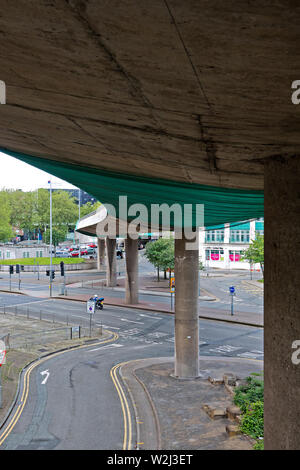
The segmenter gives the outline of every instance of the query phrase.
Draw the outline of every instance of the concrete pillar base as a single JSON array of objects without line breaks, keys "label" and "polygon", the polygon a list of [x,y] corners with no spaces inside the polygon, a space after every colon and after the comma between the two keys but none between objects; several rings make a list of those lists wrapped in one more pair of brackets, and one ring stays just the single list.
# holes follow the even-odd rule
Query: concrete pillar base
[{"label": "concrete pillar base", "polygon": [[128,237],[125,241],[126,259],[126,271],[125,294],[125,304],[137,304],[139,300],[138,289],[138,240],[135,240]]},{"label": "concrete pillar base", "polygon": [[107,287],[115,287],[117,284],[116,260],[116,239],[111,238],[107,237],[106,242],[107,265],[106,276],[106,283]]},{"label": "concrete pillar base", "polygon": [[187,249],[186,243],[188,242],[183,233],[182,239],[175,239],[175,281],[176,285],[175,304],[175,364],[174,377],[181,379],[194,379],[199,377],[199,354],[198,299],[199,250],[197,242],[194,250]]},{"label": "concrete pillar base", "polygon": [[101,271],[100,270],[105,266],[105,239],[99,238],[98,238],[97,257],[97,270]]}]

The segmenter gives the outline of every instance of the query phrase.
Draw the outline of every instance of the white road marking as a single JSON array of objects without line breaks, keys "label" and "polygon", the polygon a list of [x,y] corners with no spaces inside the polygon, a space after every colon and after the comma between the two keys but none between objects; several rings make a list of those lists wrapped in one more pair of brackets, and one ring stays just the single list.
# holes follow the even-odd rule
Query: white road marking
[{"label": "white road marking", "polygon": [[94,351],[101,350],[110,348],[114,348],[123,347],[123,345],[122,344],[118,344],[114,343],[114,344],[109,345],[97,348],[90,350],[86,351],[88,352],[92,352]]},{"label": "white road marking", "polygon": [[219,353],[224,354],[238,350],[243,349],[242,347],[236,347],[229,345],[221,345],[223,346],[219,346],[213,349],[208,350],[212,352],[216,353],[215,352]]},{"label": "white road marking", "polygon": [[[102,324],[103,329],[104,328],[111,329],[120,330],[120,329],[119,327],[115,327],[107,325]],[[101,323],[96,323],[96,325],[100,325],[101,327]]]},{"label": "white road marking", "polygon": [[46,383],[48,379],[50,374],[48,369],[39,373],[43,376],[46,375],[46,376],[42,382],[40,383],[42,384],[46,384]]},{"label": "white road marking", "polygon": [[139,316],[149,318],[156,319],[160,320],[162,318],[157,316],[152,316],[145,314],[139,314]]},{"label": "white road marking", "polygon": [[121,318],[120,320],[122,321],[134,323],[139,324],[145,324],[143,322],[137,321],[139,322],[135,321],[134,321],[126,319]]},{"label": "white road marking", "polygon": [[[44,302],[50,301],[48,300],[50,299],[46,299],[37,301],[24,302],[26,303],[10,304],[11,305],[5,304],[5,306],[6,308],[22,306],[26,305],[39,303]],[[1,305],[0,307],[1,309]],[[2,307],[3,309],[3,306]]]}]

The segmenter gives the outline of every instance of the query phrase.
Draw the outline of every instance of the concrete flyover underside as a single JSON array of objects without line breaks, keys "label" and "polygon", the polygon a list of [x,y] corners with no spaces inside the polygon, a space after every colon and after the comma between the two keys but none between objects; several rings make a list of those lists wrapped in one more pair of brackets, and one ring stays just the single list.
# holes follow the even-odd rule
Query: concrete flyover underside
[{"label": "concrete flyover underside", "polygon": [[[116,172],[150,180],[157,178],[175,187],[177,183],[190,185],[190,198],[195,184],[239,190],[266,190],[265,220],[266,268],[265,335],[266,396],[265,421],[265,442],[268,449],[300,449],[299,365],[291,362],[292,344],[300,338],[299,295],[299,205],[300,107],[291,103],[292,81],[300,79],[300,5],[291,0],[235,1],[231,0],[130,0],[124,2],[113,0],[0,0],[0,31],[1,79],[6,83],[7,104],[1,107],[0,149],[65,164],[70,172],[67,181],[74,182],[69,164],[102,172]],[[192,366],[198,357],[197,345],[187,330],[195,315],[195,305],[190,312],[181,294],[176,300],[178,334],[176,338],[177,372],[182,378],[197,375]],[[175,277],[183,279],[190,266],[190,286],[186,296],[195,299],[197,294],[195,261],[185,256],[183,246],[176,240]],[[222,207],[213,202],[211,210],[216,212],[219,223],[230,222]],[[121,193],[118,184],[106,183],[111,199]],[[259,217],[251,212],[252,201],[246,197],[242,204],[249,217]],[[85,174],[76,184],[87,191]],[[132,267],[128,265],[128,276],[133,287]],[[287,285],[287,295],[280,296],[280,287]],[[111,245],[110,253],[114,253],[113,241]],[[128,198],[132,190],[128,184]]]},{"label": "concrete flyover underside", "polygon": [[273,2],[267,0],[248,2],[205,0],[105,1],[58,0],[18,1],[1,0],[1,78],[7,86],[7,105],[0,108],[3,125],[0,130],[1,147],[31,155],[109,170],[177,181],[240,188],[263,189],[263,159],[279,154],[299,154],[300,137],[297,106],[291,106],[291,82],[296,79],[300,64],[299,6],[294,2],[285,0]]}]

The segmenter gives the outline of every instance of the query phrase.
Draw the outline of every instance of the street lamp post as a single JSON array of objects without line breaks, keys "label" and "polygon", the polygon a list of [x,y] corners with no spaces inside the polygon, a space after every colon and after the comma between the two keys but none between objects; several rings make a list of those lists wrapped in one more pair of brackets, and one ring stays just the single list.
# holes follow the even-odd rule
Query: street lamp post
[{"label": "street lamp post", "polygon": [[[79,187],[78,203],[78,219],[80,222],[80,214],[81,198],[81,190]],[[79,258],[81,258],[81,252],[80,241],[80,237],[79,239]]]},{"label": "street lamp post", "polygon": [[52,189],[51,180],[47,182],[50,184],[50,297],[52,297]]}]

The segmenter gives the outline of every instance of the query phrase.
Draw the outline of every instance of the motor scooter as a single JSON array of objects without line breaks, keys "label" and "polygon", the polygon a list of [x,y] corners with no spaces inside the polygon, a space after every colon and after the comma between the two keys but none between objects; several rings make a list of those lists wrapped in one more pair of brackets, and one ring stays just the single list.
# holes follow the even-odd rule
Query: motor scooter
[{"label": "motor scooter", "polygon": [[104,297],[99,297],[96,295],[95,295],[89,299],[92,300],[95,302],[95,308],[101,310],[103,309]]}]

